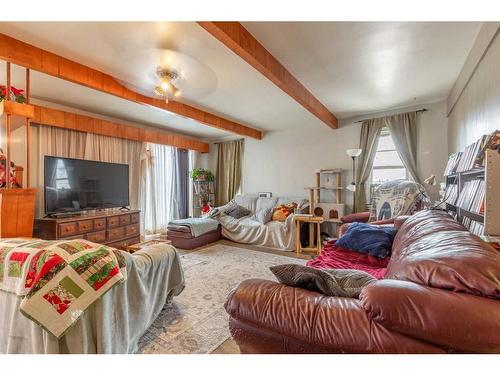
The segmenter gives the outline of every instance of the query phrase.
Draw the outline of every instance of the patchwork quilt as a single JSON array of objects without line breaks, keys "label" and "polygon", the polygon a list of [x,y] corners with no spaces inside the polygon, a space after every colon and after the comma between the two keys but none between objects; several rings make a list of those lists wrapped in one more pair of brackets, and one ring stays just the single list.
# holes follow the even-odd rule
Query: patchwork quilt
[{"label": "patchwork quilt", "polygon": [[25,297],[20,306],[21,312],[30,319],[58,338],[62,337],[71,326],[76,323],[79,318],[87,308],[115,285],[125,280],[125,260],[118,250],[103,245],[90,242],[82,239],[74,240],[51,241],[27,239],[8,239],[0,241],[0,289]]}]

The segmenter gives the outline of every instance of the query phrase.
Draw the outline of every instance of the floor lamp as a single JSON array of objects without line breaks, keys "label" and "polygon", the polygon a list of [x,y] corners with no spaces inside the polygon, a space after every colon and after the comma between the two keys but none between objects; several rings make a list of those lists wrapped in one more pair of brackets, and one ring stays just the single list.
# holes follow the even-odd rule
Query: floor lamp
[{"label": "floor lamp", "polygon": [[352,192],[353,194],[353,209],[352,211],[354,214],[355,210],[355,203],[356,181],[356,175],[355,162],[356,158],[360,156],[362,152],[362,149],[346,149],[346,154],[352,158],[352,182],[345,188],[348,190]]}]

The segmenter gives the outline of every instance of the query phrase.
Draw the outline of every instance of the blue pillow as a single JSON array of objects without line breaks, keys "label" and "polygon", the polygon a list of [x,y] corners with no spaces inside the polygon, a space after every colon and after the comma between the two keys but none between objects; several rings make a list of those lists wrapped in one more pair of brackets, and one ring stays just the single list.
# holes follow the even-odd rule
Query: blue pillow
[{"label": "blue pillow", "polygon": [[349,250],[361,253],[369,254],[379,258],[386,258],[390,253],[393,241],[397,230],[391,227],[379,227],[369,224],[356,222],[351,224],[347,231],[336,243],[336,245]]}]

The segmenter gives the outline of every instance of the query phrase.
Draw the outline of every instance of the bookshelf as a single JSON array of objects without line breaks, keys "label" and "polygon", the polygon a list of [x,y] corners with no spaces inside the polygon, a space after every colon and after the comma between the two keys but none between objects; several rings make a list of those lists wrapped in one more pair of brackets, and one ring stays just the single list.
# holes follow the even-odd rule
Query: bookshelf
[{"label": "bookshelf", "polygon": [[[444,196],[445,200],[446,210],[456,217],[457,220],[463,224],[473,233],[481,237],[488,242],[500,242],[500,154],[495,150],[487,149],[484,151],[485,157],[484,167],[480,167],[475,164],[472,169],[453,172],[445,176],[446,187]],[[455,156],[451,155],[450,160]]]}]

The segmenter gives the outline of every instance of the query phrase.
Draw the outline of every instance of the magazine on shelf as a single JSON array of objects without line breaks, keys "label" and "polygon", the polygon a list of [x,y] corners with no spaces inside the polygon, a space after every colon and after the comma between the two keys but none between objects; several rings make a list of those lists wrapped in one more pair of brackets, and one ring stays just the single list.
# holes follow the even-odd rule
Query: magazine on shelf
[{"label": "magazine on shelf", "polygon": [[462,152],[458,152],[450,155],[449,159],[444,172],[444,176],[448,176],[456,172],[456,170],[462,154]]},{"label": "magazine on shelf", "polygon": [[485,185],[485,181],[480,179],[465,182],[456,204],[458,206],[463,209],[474,213],[481,214],[481,208],[484,212]]}]

